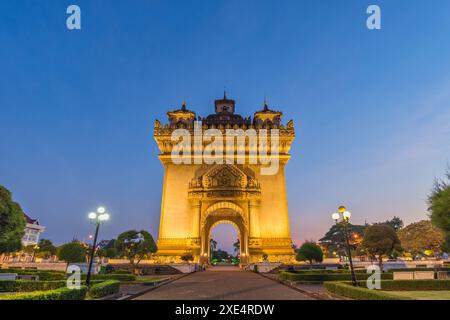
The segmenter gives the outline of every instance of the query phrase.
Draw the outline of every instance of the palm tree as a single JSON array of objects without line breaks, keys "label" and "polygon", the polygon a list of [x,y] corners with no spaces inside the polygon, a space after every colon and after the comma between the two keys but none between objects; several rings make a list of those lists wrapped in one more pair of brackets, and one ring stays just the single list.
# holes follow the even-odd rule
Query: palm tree
[{"label": "palm tree", "polygon": [[234,251],[236,254],[240,251],[240,241],[238,238],[234,244],[233,243]]},{"label": "palm tree", "polygon": [[217,247],[217,241],[215,241],[215,240],[211,238],[210,240],[210,244],[211,252],[215,250]]}]

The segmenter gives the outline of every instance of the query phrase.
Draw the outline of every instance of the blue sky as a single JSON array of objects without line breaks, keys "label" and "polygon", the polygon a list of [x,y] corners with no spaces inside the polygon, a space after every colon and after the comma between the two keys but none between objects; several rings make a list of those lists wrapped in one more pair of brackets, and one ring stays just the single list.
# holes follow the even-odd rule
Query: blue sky
[{"label": "blue sky", "polygon": [[[373,222],[399,216],[409,223],[426,217],[426,198],[435,177],[442,176],[450,157],[450,5],[447,0],[383,1],[289,1],[143,1],[58,0],[36,1],[15,0],[0,2],[0,183],[10,189],[25,211],[48,227],[44,237],[60,242],[86,237],[93,230],[86,220],[86,213],[101,203],[109,208],[113,220],[102,229],[101,238],[109,238],[128,228],[148,229],[157,236],[163,170],[156,156],[157,149],[152,136],[153,119],[165,120],[165,112],[179,107],[184,97],[192,109],[203,116],[213,112],[213,99],[222,96],[224,86],[237,103],[237,112],[247,116],[260,109],[266,94],[271,107],[283,111],[285,122],[294,118],[297,137],[292,149],[292,158],[287,168],[287,178],[292,237],[297,243],[307,239],[319,239],[330,226],[330,214],[342,203],[353,212],[355,223]],[[377,3],[382,9],[382,30],[372,32],[366,28],[366,7]],[[69,31],[66,27],[66,7],[71,4],[80,5],[82,13],[82,31]],[[228,249],[232,241],[229,227],[214,231]]]}]

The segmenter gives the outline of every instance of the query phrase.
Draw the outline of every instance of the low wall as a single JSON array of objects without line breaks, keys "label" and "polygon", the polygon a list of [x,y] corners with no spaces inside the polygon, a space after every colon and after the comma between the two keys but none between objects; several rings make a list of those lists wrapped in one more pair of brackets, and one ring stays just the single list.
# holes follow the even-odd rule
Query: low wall
[{"label": "low wall", "polygon": [[47,270],[52,271],[50,270],[59,271],[65,271],[68,263],[62,262],[47,263],[43,262],[4,262],[6,263],[2,263],[1,267],[5,269],[8,268],[34,268],[40,270]]}]

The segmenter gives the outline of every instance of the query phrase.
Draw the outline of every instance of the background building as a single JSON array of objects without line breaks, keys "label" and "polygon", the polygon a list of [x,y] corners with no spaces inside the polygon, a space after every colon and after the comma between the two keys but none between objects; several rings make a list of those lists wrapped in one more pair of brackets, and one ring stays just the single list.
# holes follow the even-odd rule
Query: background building
[{"label": "background building", "polygon": [[45,227],[40,225],[38,219],[33,219],[29,217],[29,216],[25,214],[25,215],[26,222],[25,233],[22,239],[22,245],[25,247],[31,245],[37,245],[39,242],[40,234],[45,231]]}]

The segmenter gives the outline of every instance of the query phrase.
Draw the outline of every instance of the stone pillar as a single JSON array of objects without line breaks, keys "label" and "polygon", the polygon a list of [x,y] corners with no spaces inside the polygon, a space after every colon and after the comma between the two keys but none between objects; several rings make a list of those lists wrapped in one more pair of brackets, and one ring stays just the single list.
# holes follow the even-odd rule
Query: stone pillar
[{"label": "stone pillar", "polygon": [[257,201],[255,200],[251,200],[248,202],[249,222],[250,227],[249,225],[250,232],[249,237],[252,238],[260,238],[260,234],[259,215],[259,205]]},{"label": "stone pillar", "polygon": [[193,219],[192,232],[192,238],[199,238],[200,236],[200,225],[201,209],[202,205],[201,201],[194,201],[196,202],[192,204],[192,215]]}]

